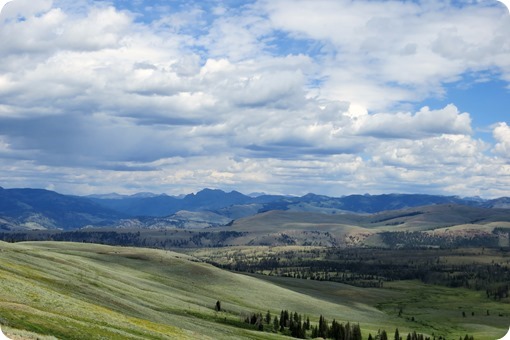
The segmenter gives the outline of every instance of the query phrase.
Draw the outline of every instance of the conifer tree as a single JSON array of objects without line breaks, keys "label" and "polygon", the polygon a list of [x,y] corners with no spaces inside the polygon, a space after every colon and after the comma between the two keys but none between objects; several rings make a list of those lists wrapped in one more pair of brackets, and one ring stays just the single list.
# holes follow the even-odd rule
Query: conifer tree
[{"label": "conifer tree", "polygon": [[269,324],[271,321],[271,315],[269,310],[268,310],[265,316],[265,320],[266,324]]},{"label": "conifer tree", "polygon": [[344,337],[345,339],[349,339],[350,340],[351,338],[351,326],[349,322],[348,321],[344,328],[345,330],[344,335],[345,333]]},{"label": "conifer tree", "polygon": [[280,331],[283,331],[285,327],[285,314],[283,310],[282,309],[280,316],[279,324],[280,326]]},{"label": "conifer tree", "polygon": [[318,326],[316,325],[311,328],[312,329],[311,336],[313,338],[317,338],[319,336],[318,333]]},{"label": "conifer tree", "polygon": [[326,338],[328,333],[328,326],[327,322],[321,314],[320,316],[319,323],[318,336],[324,338]]},{"label": "conifer tree", "polygon": [[362,336],[361,331],[359,324],[356,324],[351,327],[352,336],[351,339],[354,340],[362,340]]},{"label": "conifer tree", "polygon": [[305,330],[310,330],[310,320],[308,316],[307,318],[304,326]]},{"label": "conifer tree", "polygon": [[284,313],[284,327],[289,327],[290,316],[288,310],[285,310]]},{"label": "conifer tree", "polygon": [[277,316],[275,314],[273,321],[273,329],[275,332],[278,331],[279,325],[279,321]]}]

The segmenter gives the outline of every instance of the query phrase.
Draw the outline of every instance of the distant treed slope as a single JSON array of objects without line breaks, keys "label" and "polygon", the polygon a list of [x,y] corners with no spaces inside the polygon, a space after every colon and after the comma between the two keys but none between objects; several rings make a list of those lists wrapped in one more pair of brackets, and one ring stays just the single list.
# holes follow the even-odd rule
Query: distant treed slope
[{"label": "distant treed slope", "polygon": [[483,202],[482,206],[488,208],[496,208],[509,209],[510,207],[510,197],[501,197],[503,198],[499,198]]},{"label": "distant treed slope", "polygon": [[130,197],[119,199],[112,199],[90,198],[95,202],[106,207],[123,213],[132,216],[154,216],[161,217],[171,215],[182,210],[194,211],[215,210],[221,209],[233,205],[243,205],[255,201],[255,199],[235,191],[228,193],[218,190],[205,189],[195,194],[191,194],[187,195],[183,198],[179,198],[163,195],[152,197]]},{"label": "distant treed slope", "polygon": [[362,247],[435,247],[449,248],[458,246],[509,247],[510,231],[510,209],[489,209],[449,204],[418,207],[372,214],[342,214],[332,215],[308,212],[282,211],[271,211],[240,219],[226,225],[227,218],[210,212],[180,212],[170,217],[151,217],[127,219],[119,221],[115,228],[89,228],[78,231],[57,232],[53,231],[40,231],[0,232],[0,240],[15,242],[31,240],[45,240],[87,242],[121,245],[152,247],[167,249],[176,248],[213,247],[257,245],[272,246],[292,245],[305,246]]},{"label": "distant treed slope", "polygon": [[278,209],[283,210],[292,210],[300,205],[307,204],[311,206],[322,208],[326,213],[330,209],[360,213],[375,213],[390,210],[395,210],[419,206],[442,204],[459,204],[471,206],[478,206],[481,202],[466,199],[462,199],[454,196],[441,196],[417,194],[394,194],[372,195],[351,195],[338,198],[331,197],[312,194],[308,194],[302,197],[282,198],[277,201],[266,203],[263,209],[267,211]]},{"label": "distant treed slope", "polygon": [[[217,230],[228,230],[245,234],[230,243],[241,245],[296,245],[351,246],[363,245],[368,246],[385,246],[390,245],[379,236],[384,234],[400,232],[397,244],[411,234],[426,241],[428,245],[449,246],[453,244],[476,244],[472,239],[483,239],[487,245],[497,245],[508,246],[508,231],[503,232],[501,241],[498,233],[495,228],[506,228],[510,220],[510,209],[491,209],[448,204],[409,208],[404,210],[388,211],[375,214],[346,214],[332,215],[286,211],[272,211],[237,220],[228,228],[221,228]],[[427,232],[441,228],[439,233],[429,234]],[[407,246],[413,244],[406,241]]]},{"label": "distant treed slope", "polygon": [[91,198],[95,202],[104,206],[132,216],[168,216],[181,210],[196,211],[210,210],[225,216],[237,218],[252,215],[256,212],[261,212],[277,210],[307,211],[331,214],[345,212],[368,213],[376,213],[381,211],[402,209],[412,207],[436,204],[459,204],[473,206],[499,207],[496,202],[464,199],[453,196],[441,196],[414,194],[356,195],[352,195],[338,198],[312,194],[308,194],[301,197],[294,197],[274,195],[266,195],[255,197],[247,196],[235,191],[227,193],[221,190],[204,189],[196,194],[190,194],[180,198],[164,195],[148,197],[129,197],[105,198],[97,197]]},{"label": "distant treed slope", "polygon": [[51,191],[39,189],[6,189],[0,188],[0,228],[8,226],[32,229],[38,229],[43,228],[50,229],[55,228],[70,229],[74,229],[90,225],[103,225],[110,224],[124,216],[123,214],[106,208],[85,198],[58,194],[58,193]]},{"label": "distant treed slope", "polygon": [[145,198],[131,197],[120,199],[109,199],[91,198],[92,201],[107,208],[121,212],[131,217],[138,216],[156,216],[160,217],[170,215],[180,210],[181,204],[182,203],[180,199],[170,196],[163,195],[161,196]]},{"label": "distant treed slope", "polygon": [[[480,210],[473,208],[505,208],[510,206],[510,198],[501,198],[489,201],[478,199],[463,199],[453,196],[442,196],[411,194],[365,195],[354,195],[337,198],[311,194],[300,197],[266,195],[255,197],[247,196],[235,191],[227,193],[220,190],[205,189],[195,194],[190,194],[179,198],[165,195],[144,194],[129,196],[114,195],[82,197],[63,195],[43,189],[0,189],[0,229],[8,230],[17,229],[75,229],[90,225],[97,226],[115,226],[149,228],[176,227],[180,228],[218,226],[246,217],[269,211],[290,211],[332,216],[341,215],[340,223],[352,225],[362,225],[364,220],[355,214],[369,214],[380,213],[384,215],[373,217],[377,220],[367,222],[367,228],[379,225],[397,225],[414,222],[421,229],[423,216],[418,212],[403,212],[412,216],[393,216],[391,211],[387,217],[384,212],[429,205],[453,204],[465,207],[465,212],[460,212],[463,218],[461,223],[473,223],[480,219]],[[441,225],[452,225],[460,221],[449,215],[437,214]],[[431,223],[429,216],[423,223]],[[497,212],[488,209],[491,215]]]},{"label": "distant treed slope", "polygon": [[240,219],[233,223],[232,229],[246,231],[252,229],[273,231],[284,228],[291,229],[303,229],[316,228],[321,225],[357,226],[369,229],[390,229],[398,225],[400,230],[426,230],[464,224],[484,224],[494,222],[510,222],[510,209],[492,209],[466,206],[454,204],[444,204],[440,205],[433,205],[397,210],[386,211],[374,214],[354,214],[350,213],[331,215],[315,213],[287,211],[272,211]]},{"label": "distant treed slope", "polygon": [[464,205],[454,204],[438,204],[393,211],[386,211],[371,215],[368,219],[369,223],[364,226],[374,225],[375,226],[401,226],[400,229],[417,230],[423,230],[466,224],[485,224],[493,222],[506,222],[510,221],[510,209],[492,209],[480,207],[472,207]]}]

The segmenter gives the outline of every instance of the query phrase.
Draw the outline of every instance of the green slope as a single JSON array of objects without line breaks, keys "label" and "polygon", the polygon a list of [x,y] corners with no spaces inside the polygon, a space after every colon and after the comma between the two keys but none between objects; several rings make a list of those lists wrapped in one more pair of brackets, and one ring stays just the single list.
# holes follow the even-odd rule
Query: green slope
[{"label": "green slope", "polygon": [[[402,332],[415,329],[425,332],[433,322],[438,322],[438,329],[451,334],[456,339],[468,330],[477,335],[476,340],[485,338],[467,325],[449,323],[466,321],[459,320],[458,302],[468,311],[482,301],[481,294],[443,288],[437,290],[414,283],[404,283],[391,289],[362,289],[340,284],[302,280],[260,278],[228,272],[198,261],[194,257],[167,251],[137,248],[114,247],[90,244],[45,242],[11,244],[0,242],[0,323],[8,335],[22,334],[23,338],[36,338],[42,335],[65,339],[279,339],[284,336],[246,329],[241,321],[247,313],[271,311],[274,315],[285,309],[308,315],[315,322],[321,313],[329,320],[359,322],[366,338],[369,330],[373,335],[380,327],[392,332],[397,325]],[[419,318],[425,323],[412,322],[396,316],[393,304],[402,300],[408,307],[414,299],[423,298],[415,292],[437,294],[449,299],[449,305],[432,304],[426,308],[447,308],[436,317]],[[485,339],[494,339],[494,335],[505,332],[506,322],[494,315],[480,324],[488,335]],[[419,316],[422,304],[417,304],[405,311]],[[213,308],[218,299],[227,312],[216,313]],[[488,303],[483,308],[500,309],[508,307]],[[455,313],[455,319],[442,318]]]},{"label": "green slope", "polygon": [[[369,305],[354,308],[324,301],[254,278],[221,270],[182,254],[165,251],[137,248],[127,248],[75,243],[54,243],[50,242],[10,244],[0,242],[0,322],[8,327],[61,338],[86,339],[102,338],[115,339],[143,338],[152,339],[160,338],[197,339],[282,338],[278,334],[263,333],[232,326],[227,324],[243,326],[241,319],[249,312],[263,312],[269,309],[275,314],[282,309],[289,309],[315,316],[324,313],[329,316],[347,320],[371,320],[376,313],[385,316]],[[229,313],[216,313],[213,309],[216,300],[222,301],[222,306]]]}]

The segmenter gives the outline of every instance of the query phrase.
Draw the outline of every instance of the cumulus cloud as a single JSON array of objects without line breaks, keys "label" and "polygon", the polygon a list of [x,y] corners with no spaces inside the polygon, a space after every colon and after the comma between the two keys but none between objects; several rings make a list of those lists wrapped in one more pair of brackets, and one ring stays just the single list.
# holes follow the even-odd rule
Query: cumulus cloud
[{"label": "cumulus cloud", "polygon": [[[510,47],[505,41],[510,29],[508,22],[499,20],[499,8],[474,4],[459,8],[444,2],[303,1],[256,1],[229,7],[220,3],[201,5],[180,2],[141,7],[121,7],[121,2],[41,1],[35,5],[25,0],[17,0],[0,15],[0,178],[8,178],[10,186],[52,187],[65,192],[82,193],[120,191],[188,192],[210,186],[241,190],[286,193],[320,192],[334,195],[357,192],[416,191],[495,195],[498,191],[490,186],[509,187],[504,179],[488,178],[483,190],[480,178],[504,171],[500,157],[508,157],[510,148],[509,127],[503,122],[493,129],[497,145],[491,146],[477,138],[471,114],[455,105],[414,110],[412,104],[426,98],[444,94],[444,85],[474,71],[490,71],[502,79],[510,79]],[[490,148],[499,158],[485,155]],[[459,188],[458,176],[466,179]]]},{"label": "cumulus cloud", "polygon": [[479,69],[498,68],[501,72],[501,77],[507,79],[510,74],[510,66],[507,58],[510,46],[506,43],[510,30],[510,23],[504,18],[507,14],[494,7],[487,7],[482,4],[458,8],[449,2],[436,1],[422,2],[331,1],[323,0],[310,2],[305,0],[300,1],[281,0],[277,1],[265,1],[264,5],[276,27],[294,32],[296,39],[311,38],[321,42],[324,48],[318,58],[325,58],[323,72],[328,79],[321,92],[325,96],[355,102],[373,110],[382,110],[394,106],[396,101],[415,101],[431,95],[440,95],[443,82],[453,81],[466,72]]},{"label": "cumulus cloud", "polygon": [[493,133],[494,138],[497,142],[494,148],[494,152],[503,157],[509,160],[510,156],[510,127],[505,122],[501,122],[494,128]]},{"label": "cumulus cloud", "polygon": [[364,122],[359,128],[359,133],[366,135],[382,137],[418,139],[424,136],[429,136],[445,134],[454,134],[469,135],[471,132],[471,121],[469,113],[459,113],[458,108],[451,104],[440,110],[431,110],[427,107],[422,108],[420,111],[414,114],[408,113],[401,113],[391,114],[385,113],[375,114],[371,116],[365,116]]}]

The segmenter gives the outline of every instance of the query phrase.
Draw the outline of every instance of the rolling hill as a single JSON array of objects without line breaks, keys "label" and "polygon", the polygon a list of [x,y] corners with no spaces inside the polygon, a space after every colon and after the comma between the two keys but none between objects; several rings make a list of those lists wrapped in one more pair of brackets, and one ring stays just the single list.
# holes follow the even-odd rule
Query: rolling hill
[{"label": "rolling hill", "polygon": [[[402,332],[416,330],[430,334],[434,332],[456,339],[466,333],[475,334],[476,340],[493,339],[503,334],[506,328],[506,321],[497,315],[472,320],[468,325],[459,313],[458,306],[470,310],[504,311],[505,306],[484,299],[484,293],[426,285],[415,282],[402,282],[390,285],[388,289],[364,289],[337,283],[237,274],[219,269],[184,254],[152,249],[116,247],[89,244],[48,242],[11,244],[0,242],[0,323],[6,335],[28,339],[157,339],[285,339],[281,334],[255,331],[242,321],[248,313],[269,311],[276,316],[283,308],[305,314],[315,323],[320,314],[330,320],[359,322],[365,337],[383,327],[392,332],[396,326]],[[391,306],[400,302],[407,303],[417,300],[409,309],[419,318],[419,322],[398,317]],[[217,300],[221,301],[223,311],[215,312],[214,307]],[[424,306],[430,311],[423,315]]]},{"label": "rolling hill", "polygon": [[371,233],[387,230],[410,231],[425,230],[461,224],[480,224],[509,221],[510,210],[500,208],[505,206],[508,199],[504,198],[489,201],[430,195],[354,195],[336,198],[312,194],[296,197],[263,195],[255,197],[247,196],[235,191],[227,193],[220,190],[205,189],[197,193],[179,197],[144,193],[130,196],[111,194],[104,196],[79,197],[59,194],[55,192],[41,189],[0,189],[0,231],[49,230],[74,230],[82,228],[99,227],[154,229],[202,229],[229,225],[224,230],[263,232],[270,227],[273,233],[293,229],[297,232],[316,230],[319,225],[320,231],[343,234],[343,230],[355,230]]},{"label": "rolling hill", "polygon": [[[252,277],[223,271],[185,255],[171,252],[136,248],[126,248],[65,243],[29,243],[12,245],[0,242],[1,257],[0,262],[0,322],[14,333],[19,330],[62,338],[85,339],[107,338],[111,339],[168,338],[191,339],[277,339],[282,337],[236,326],[246,313],[271,311],[276,315],[282,307],[298,310],[314,315],[324,314],[333,317],[352,320],[356,318],[374,327],[375,322],[387,322],[390,318],[367,304],[360,304],[355,308],[334,299],[329,302]],[[224,309],[229,312],[217,313],[213,308],[217,300],[221,301]]]},{"label": "rolling hill", "polygon": [[[236,220],[231,226],[218,228],[219,231],[233,231],[243,233],[240,237],[229,242],[238,245],[306,245],[339,246],[373,245],[386,246],[380,242],[374,245],[374,237],[380,233],[395,232],[425,232],[437,229],[449,229],[448,233],[434,233],[439,238],[444,237],[453,238],[458,237],[463,238],[467,235],[461,226],[469,225],[469,230],[479,230],[479,237],[498,238],[491,233],[498,227],[507,228],[510,217],[510,209],[495,209],[472,207],[461,205],[447,204],[445,205],[434,205],[370,214],[354,214],[350,213],[329,215],[318,213],[287,211],[271,211]],[[460,226],[456,228],[447,228],[453,226]],[[490,228],[485,227],[490,224]]]}]

